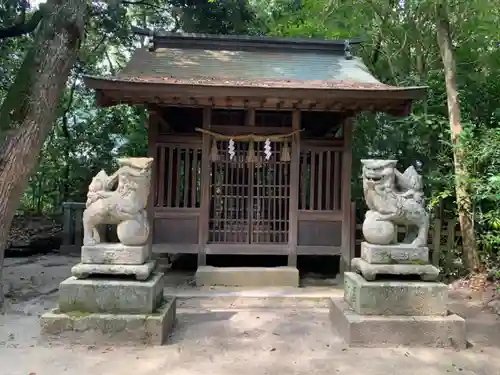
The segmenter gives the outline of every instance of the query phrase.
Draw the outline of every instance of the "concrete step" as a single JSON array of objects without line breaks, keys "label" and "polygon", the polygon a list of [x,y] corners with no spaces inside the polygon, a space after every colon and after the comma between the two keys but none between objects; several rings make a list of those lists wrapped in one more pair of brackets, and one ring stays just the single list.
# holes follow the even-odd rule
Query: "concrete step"
[{"label": "concrete step", "polygon": [[168,295],[177,296],[179,307],[208,309],[221,308],[250,308],[254,309],[297,308],[305,308],[328,307],[328,301],[333,297],[343,297],[343,289],[339,286],[335,287],[308,287],[304,288],[284,287],[269,287],[255,288],[233,287],[198,287],[190,288],[168,287],[164,288],[164,295]]}]

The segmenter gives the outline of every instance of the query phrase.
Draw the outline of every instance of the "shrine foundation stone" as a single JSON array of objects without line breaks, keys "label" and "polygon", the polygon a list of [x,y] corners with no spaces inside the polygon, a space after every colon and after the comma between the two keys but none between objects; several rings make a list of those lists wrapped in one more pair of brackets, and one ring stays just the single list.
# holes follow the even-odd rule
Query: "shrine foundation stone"
[{"label": "shrine foundation stone", "polygon": [[412,316],[394,315],[390,316],[376,315],[361,315],[357,313],[341,298],[335,298],[330,300],[330,319],[337,332],[341,335],[347,344],[352,347],[395,347],[399,346],[414,347],[451,347],[462,349],[466,348],[466,331],[465,320],[457,315],[451,314],[444,316]]}]

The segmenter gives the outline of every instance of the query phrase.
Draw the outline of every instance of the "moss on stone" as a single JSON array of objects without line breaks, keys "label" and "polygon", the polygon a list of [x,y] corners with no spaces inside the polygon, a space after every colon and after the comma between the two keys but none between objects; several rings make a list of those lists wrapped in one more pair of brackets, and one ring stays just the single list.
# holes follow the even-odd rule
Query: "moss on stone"
[{"label": "moss on stone", "polygon": [[80,311],[72,311],[65,313],[65,314],[71,317],[83,317],[88,316],[92,313]]},{"label": "moss on stone", "polygon": [[411,263],[415,265],[424,265],[428,263],[423,260],[419,259],[417,260],[413,260]]}]

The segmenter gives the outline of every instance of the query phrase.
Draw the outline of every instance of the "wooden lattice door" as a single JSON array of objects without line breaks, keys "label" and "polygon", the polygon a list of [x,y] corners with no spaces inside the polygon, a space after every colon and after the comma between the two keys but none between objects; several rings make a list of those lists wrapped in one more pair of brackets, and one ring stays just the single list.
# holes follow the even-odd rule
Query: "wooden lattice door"
[{"label": "wooden lattice door", "polygon": [[218,152],[218,160],[211,163],[211,199],[209,233],[209,242],[214,243],[266,244],[273,243],[287,243],[289,226],[290,166],[289,161],[281,161],[281,143],[275,142],[271,144],[272,154],[269,160],[265,160],[263,152],[263,142],[254,143],[254,158],[249,161],[249,144],[245,142],[235,142],[235,154],[232,161],[228,152],[228,142],[220,140],[217,144]]}]

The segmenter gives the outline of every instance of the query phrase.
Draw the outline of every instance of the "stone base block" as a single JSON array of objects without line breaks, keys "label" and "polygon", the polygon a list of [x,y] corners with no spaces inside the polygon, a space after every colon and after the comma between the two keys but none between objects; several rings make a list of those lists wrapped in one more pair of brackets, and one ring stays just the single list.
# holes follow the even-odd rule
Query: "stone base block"
[{"label": "stone base block", "polygon": [[161,345],[166,342],[169,334],[172,330],[176,320],[176,301],[174,297],[165,302],[154,314],[115,314],[93,313],[63,313],[56,309],[41,316],[40,322],[42,336],[48,339],[67,340],[72,344],[93,345],[123,345],[132,344]]},{"label": "stone base block", "polygon": [[407,244],[389,245],[376,245],[365,242],[361,242],[361,258],[367,262],[373,264],[413,264],[420,265],[429,263],[429,249],[426,247],[415,247]]},{"label": "stone base block", "polygon": [[197,286],[209,285],[230,286],[250,286],[254,287],[263,286],[282,286],[299,287],[299,273],[297,268],[293,267],[219,267],[203,266],[198,268],[195,277]]},{"label": "stone base block", "polygon": [[141,265],[148,261],[150,256],[150,245],[134,246],[127,246],[120,243],[101,243],[96,245],[86,246],[82,246],[81,251],[81,263],[86,264],[103,264],[126,265]]},{"label": "stone base block", "polygon": [[399,346],[412,347],[452,347],[462,349],[466,347],[466,331],[465,320],[457,315],[437,316],[397,316],[361,315],[350,309],[346,302],[339,298],[330,300],[330,319],[333,326],[350,347],[395,347]]},{"label": "stone base block", "polygon": [[439,275],[439,269],[429,264],[424,265],[412,264],[371,264],[360,258],[354,258],[351,262],[351,266],[352,270],[361,273],[366,280],[371,281],[375,280],[378,275],[400,275],[409,276],[409,275],[417,277],[425,281],[436,281]]},{"label": "stone base block", "polygon": [[366,281],[361,275],[351,272],[344,273],[344,299],[355,312],[362,315],[403,315],[412,316],[416,315],[421,316],[439,315],[443,316],[447,315],[447,308],[446,304],[447,296],[447,287],[444,283],[413,281]]},{"label": "stone base block", "polygon": [[155,261],[150,261],[141,265],[117,265],[95,264],[86,264],[80,263],[71,268],[72,275],[79,279],[87,278],[91,275],[104,275],[127,276],[135,276],[136,279],[143,281],[148,279],[155,266]]},{"label": "stone base block", "polygon": [[75,311],[94,313],[109,313],[146,314],[153,313],[163,300],[163,287],[164,285],[163,274],[159,273],[153,273],[146,281],[105,279],[85,279],[81,280],[74,277],[70,277],[61,283],[59,289],[59,310],[63,313]]}]

